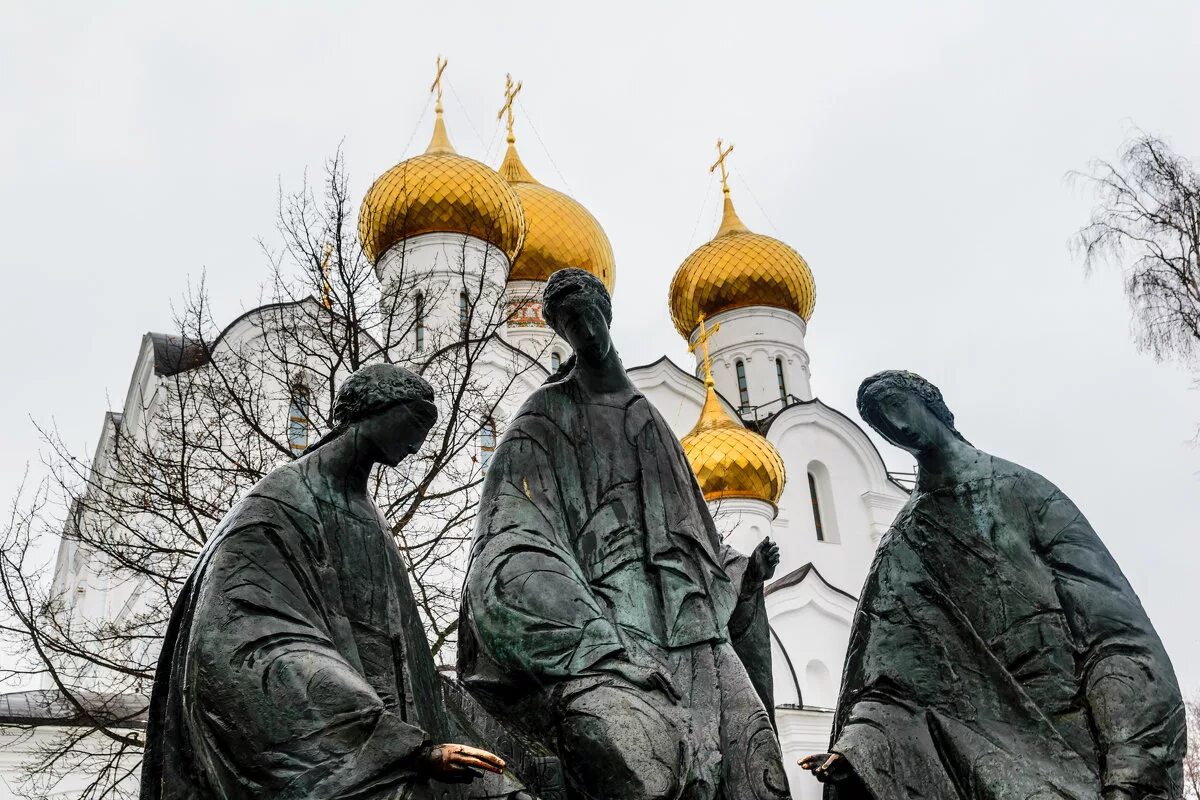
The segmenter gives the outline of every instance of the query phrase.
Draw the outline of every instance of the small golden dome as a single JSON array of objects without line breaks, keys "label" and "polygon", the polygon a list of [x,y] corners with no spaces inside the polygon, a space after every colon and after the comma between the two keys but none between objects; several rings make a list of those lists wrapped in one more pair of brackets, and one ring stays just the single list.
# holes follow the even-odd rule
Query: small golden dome
[{"label": "small golden dome", "polygon": [[583,269],[600,278],[611,294],[615,283],[615,263],[609,239],[597,220],[582,204],[565,194],[537,182],[521,161],[515,147],[515,140],[510,132],[506,155],[497,172],[510,183],[520,202],[525,216],[526,234],[523,246],[510,271],[509,280],[545,281],[556,270],[572,267]]},{"label": "small golden dome", "polygon": [[688,256],[676,272],[670,288],[670,309],[673,322],[682,336],[689,337],[700,315],[711,317],[724,311],[752,306],[770,306],[792,311],[808,321],[815,306],[816,290],[814,278],[808,265],[798,252],[779,240],[749,231],[737,216],[726,184],[723,188],[724,208],[722,223],[715,237]]},{"label": "small golden dome", "polygon": [[764,437],[748,429],[726,412],[716,394],[710,377],[706,382],[706,399],[697,424],[682,440],[682,445],[707,501],[734,498],[749,498],[776,504],[781,496],[786,478],[784,462],[775,447]]},{"label": "small golden dome", "polygon": [[467,234],[490,243],[505,253],[511,262],[521,246],[526,227],[520,202],[509,184],[487,165],[456,153],[447,137],[440,100],[435,108],[436,116],[432,139],[425,153],[401,162],[380,176],[367,192],[360,211],[359,235],[365,255],[373,263],[397,242],[423,233],[446,232]]}]

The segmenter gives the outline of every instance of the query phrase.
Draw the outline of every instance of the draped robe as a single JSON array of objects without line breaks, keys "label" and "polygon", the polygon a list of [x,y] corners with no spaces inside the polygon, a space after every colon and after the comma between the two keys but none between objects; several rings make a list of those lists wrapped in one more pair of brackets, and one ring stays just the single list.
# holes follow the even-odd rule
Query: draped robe
[{"label": "draped robe", "polygon": [[368,519],[320,496],[304,459],[271,472],[231,509],[206,545],[177,602],[163,646],[153,691],[142,782],[142,800],[198,800],[272,797],[287,800],[327,798],[416,798],[456,796],[459,790],[440,783],[437,792],[413,770],[421,746],[443,739],[447,726],[435,670],[400,553],[374,505],[367,502]]},{"label": "draped robe", "polygon": [[1169,660],[1135,593],[1081,512],[1063,493],[1035,472],[990,456],[973,473],[950,485],[915,492],[879,545],[854,621],[830,749],[847,757],[859,779],[827,786],[826,796],[835,800],[925,800],[1062,798],[1093,800],[1107,787],[1122,788],[1137,798],[1180,798],[1180,761],[1185,748],[1185,722],[1179,689]]},{"label": "draped robe", "polygon": [[[495,711],[537,733],[560,756],[576,797],[658,797],[687,786],[695,797],[787,797],[779,748],[770,720],[770,654],[761,584],[746,580],[748,559],[723,545],[679,442],[652,404],[637,391],[596,398],[571,377],[542,387],[525,402],[492,457],[482,496],[464,593],[458,669],[463,682]],[[613,677],[605,665],[627,662],[668,675],[683,699],[675,705],[662,694]]]}]

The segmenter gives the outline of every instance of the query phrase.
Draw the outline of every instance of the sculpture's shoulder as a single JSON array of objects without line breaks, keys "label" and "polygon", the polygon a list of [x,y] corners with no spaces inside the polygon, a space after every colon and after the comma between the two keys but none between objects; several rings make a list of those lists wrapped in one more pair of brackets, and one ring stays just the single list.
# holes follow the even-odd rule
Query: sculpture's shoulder
[{"label": "sculpture's shoulder", "polygon": [[558,382],[544,385],[535,390],[521,405],[508,427],[507,435],[514,433],[532,434],[548,428],[565,431],[580,399],[575,388],[568,379]]},{"label": "sculpture's shoulder", "polygon": [[231,507],[218,525],[205,547],[210,553],[220,547],[232,535],[254,528],[268,528],[276,530],[293,531],[303,535],[312,536],[320,526],[319,515],[310,489],[297,460],[276,468],[267,474]]},{"label": "sculpture's shoulder", "polygon": [[1016,493],[1025,499],[1040,502],[1061,493],[1057,486],[1039,473],[1025,466],[994,456],[989,456],[991,463],[991,472],[993,479],[1001,490]]}]

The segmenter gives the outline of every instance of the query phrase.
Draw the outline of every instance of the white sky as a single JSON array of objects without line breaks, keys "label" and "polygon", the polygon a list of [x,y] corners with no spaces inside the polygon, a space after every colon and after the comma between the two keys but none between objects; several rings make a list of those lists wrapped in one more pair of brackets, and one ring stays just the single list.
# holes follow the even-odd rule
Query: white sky
[{"label": "white sky", "polygon": [[[294,187],[343,141],[357,192],[387,167],[425,146],[432,117],[427,92],[436,53],[448,55],[447,123],[458,151],[498,164],[504,137],[495,120],[506,70],[524,82],[516,129],[523,159],[538,178],[579,198],[606,227],[617,257],[615,338],[629,366],[666,354],[684,365],[687,351],[669,323],[665,293],[676,266],[716,229],[720,190],[707,170],[717,135],[734,142],[732,191],[746,224],[795,245],[815,270],[819,296],[808,339],[815,389],[823,400],[853,416],[853,394],[861,377],[884,368],[913,368],[941,386],[966,436],[979,446],[1043,472],[1082,506],[1127,573],[1166,642],[1186,692],[1200,690],[1200,641],[1194,621],[1200,509],[1199,397],[1186,373],[1136,352],[1116,272],[1085,279],[1066,242],[1088,216],[1092,198],[1063,178],[1095,157],[1111,158],[1134,125],[1166,136],[1180,151],[1199,157],[1200,6],[1186,2],[936,3],[603,3],[460,3],[52,4],[7,4],[0,32],[0,217],[4,222],[0,269],[10,299],[0,321],[1,393],[0,502],[11,498],[27,461],[37,466],[39,445],[29,417],[56,422],[69,440],[90,453],[106,409],[122,402],[142,333],[171,328],[171,305],[203,269],[227,317],[254,303],[267,266],[254,240],[272,236],[276,187]],[[881,444],[889,463],[907,467],[907,457]]]}]

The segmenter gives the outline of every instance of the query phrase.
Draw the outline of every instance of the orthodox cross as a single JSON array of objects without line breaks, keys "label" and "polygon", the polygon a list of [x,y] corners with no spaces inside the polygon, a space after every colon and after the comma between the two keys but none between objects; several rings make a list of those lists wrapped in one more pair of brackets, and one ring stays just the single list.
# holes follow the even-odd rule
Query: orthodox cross
[{"label": "orthodox cross", "polygon": [[507,116],[506,123],[509,144],[514,142],[513,129],[514,117],[513,104],[522,87],[522,82],[518,82],[514,85],[511,74],[506,74],[505,101],[497,115],[497,121]]},{"label": "orthodox cross", "polygon": [[726,148],[722,139],[718,138],[717,145],[718,158],[710,167],[710,174],[719,168],[721,177],[722,189],[725,194],[729,193],[727,169],[725,163],[726,158],[734,149],[734,145],[731,144]]},{"label": "orthodox cross", "polygon": [[430,89],[431,92],[436,92],[436,104],[440,108],[442,100],[442,77],[445,69],[448,64],[448,60],[443,58],[440,54],[437,56],[436,65],[437,70],[435,77]]},{"label": "orthodox cross", "polygon": [[323,279],[322,300],[322,305],[328,310],[332,308],[330,276],[330,261],[333,248],[332,243],[326,242],[324,249],[324,254],[321,266],[321,270]]},{"label": "orthodox cross", "polygon": [[711,367],[711,360],[707,341],[720,329],[720,323],[716,323],[710,328],[706,328],[704,315],[700,314],[698,318],[699,333],[695,342],[689,345],[689,352],[695,353],[696,348],[700,347],[702,352],[706,387],[714,384]]}]

